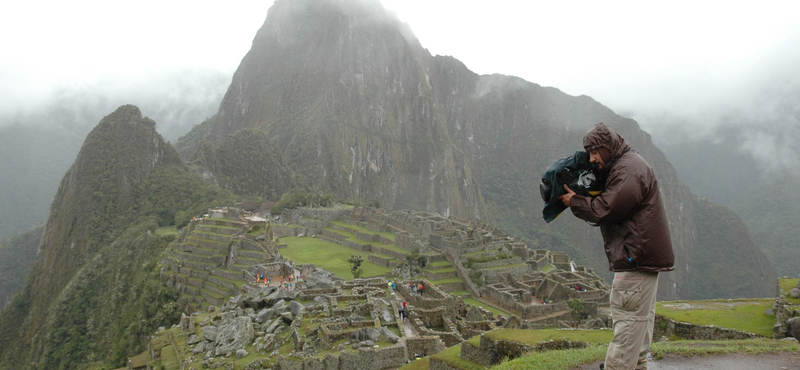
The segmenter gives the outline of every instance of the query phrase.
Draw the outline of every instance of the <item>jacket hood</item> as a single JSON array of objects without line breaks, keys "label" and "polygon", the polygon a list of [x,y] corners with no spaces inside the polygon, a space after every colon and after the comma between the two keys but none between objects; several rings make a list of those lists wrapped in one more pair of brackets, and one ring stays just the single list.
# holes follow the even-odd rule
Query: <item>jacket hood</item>
[{"label": "jacket hood", "polygon": [[583,140],[584,149],[588,152],[595,149],[604,148],[611,154],[611,163],[615,162],[631,147],[626,143],[625,139],[603,123],[599,123],[588,131]]}]

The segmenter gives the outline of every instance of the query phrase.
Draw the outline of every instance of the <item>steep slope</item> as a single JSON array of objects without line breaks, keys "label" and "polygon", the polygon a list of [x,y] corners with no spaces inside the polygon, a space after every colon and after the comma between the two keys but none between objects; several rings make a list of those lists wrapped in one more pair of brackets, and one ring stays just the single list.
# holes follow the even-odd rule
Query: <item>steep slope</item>
[{"label": "steep slope", "polygon": [[27,231],[16,235],[0,242],[0,311],[10,302],[13,296],[22,290],[26,277],[32,266],[36,256],[36,252],[43,232],[43,226],[39,226]]},{"label": "steep slope", "polygon": [[188,135],[192,140],[178,140],[177,149],[188,159],[203,141],[219,144],[229,135],[243,128],[254,128],[265,131],[283,154],[287,164],[308,181],[307,186],[315,190],[337,194],[344,198],[363,200],[379,200],[382,206],[398,208],[407,207],[469,217],[484,213],[479,192],[463,153],[451,142],[443,125],[446,115],[437,101],[431,78],[432,58],[406,27],[385,11],[377,1],[301,1],[280,1],[273,6],[236,74],[215,118],[196,128]]},{"label": "steep slope", "polygon": [[[412,208],[468,218],[484,217],[511,233],[528,237],[532,245],[566,252],[601,273],[607,270],[599,231],[568,215],[549,225],[540,220],[542,203],[536,190],[540,174],[552,160],[581,149],[582,136],[594,123],[604,122],[619,132],[656,168],[677,254],[676,272],[661,275],[660,298],[703,298],[707,289],[698,289],[689,272],[694,264],[707,262],[697,257],[723,252],[712,249],[717,245],[733,245],[761,254],[748,234],[721,232],[714,244],[702,243],[698,232],[710,219],[698,216],[698,200],[679,179],[674,168],[635,121],[620,116],[587,96],[575,97],[510,76],[478,76],[453,57],[431,56],[396,18],[385,11],[377,1],[323,1],[297,0],[276,2],[242,62],[215,118],[197,127],[177,144],[186,159],[206,142],[217,144],[242,128],[264,130],[283,154],[287,167],[298,170],[310,188],[360,200],[378,199],[385,208]],[[717,279],[710,271],[702,276],[718,293],[729,296],[772,295],[771,279],[743,290],[738,285],[761,273],[775,276],[771,264],[751,266],[749,261],[729,256],[737,266],[730,280]],[[724,231],[739,226],[731,220],[714,225]]]},{"label": "steep slope", "polygon": [[258,194],[276,200],[284,193],[291,189],[293,183],[302,182],[296,180],[291,170],[286,167],[281,154],[275,147],[264,132],[253,129],[242,129],[229,136],[216,147],[206,142],[194,155],[191,165],[194,169],[221,186],[238,194]]},{"label": "steep slope", "polygon": [[172,238],[152,236],[156,227],[170,223],[178,211],[193,209],[205,203],[227,200],[225,192],[202,181],[199,175],[189,172],[173,149],[155,130],[155,123],[133,106],[123,106],[102,120],[87,137],[73,165],[65,175],[52,205],[49,219],[45,225],[36,259],[22,291],[0,315],[0,369],[16,369],[34,367],[52,369],[72,369],[96,361],[111,362],[118,366],[124,365],[125,357],[142,348],[149,333],[158,326],[168,324],[176,317],[175,292],[163,286],[158,279],[157,259]]}]

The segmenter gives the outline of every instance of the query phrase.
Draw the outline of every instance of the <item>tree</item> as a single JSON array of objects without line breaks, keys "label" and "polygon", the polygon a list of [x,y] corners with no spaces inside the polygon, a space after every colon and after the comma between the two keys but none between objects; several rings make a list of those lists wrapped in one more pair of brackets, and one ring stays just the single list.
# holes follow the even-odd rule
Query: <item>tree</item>
[{"label": "tree", "polygon": [[572,299],[567,302],[571,310],[571,314],[574,322],[576,326],[579,325],[582,318],[584,314],[584,310],[585,306],[583,301],[580,299]]},{"label": "tree", "polygon": [[363,271],[360,267],[364,259],[360,256],[355,255],[351,255],[351,256],[348,261],[349,261],[351,268],[351,274],[352,272],[354,278],[356,279],[360,277],[363,273]]}]

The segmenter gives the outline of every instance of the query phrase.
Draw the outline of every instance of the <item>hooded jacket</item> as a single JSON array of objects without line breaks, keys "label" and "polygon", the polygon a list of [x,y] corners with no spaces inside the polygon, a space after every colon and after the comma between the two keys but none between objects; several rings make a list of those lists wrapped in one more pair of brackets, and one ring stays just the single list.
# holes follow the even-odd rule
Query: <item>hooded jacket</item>
[{"label": "hooded jacket", "polygon": [[571,200],[571,210],[577,218],[600,224],[610,271],[673,271],[674,258],[666,214],[661,199],[657,181],[652,167],[637,153],[631,150],[623,138],[601,122],[588,131],[583,141],[586,152],[604,147],[611,155],[611,160],[603,167],[608,173],[603,193],[596,197],[588,197],[576,194]]}]

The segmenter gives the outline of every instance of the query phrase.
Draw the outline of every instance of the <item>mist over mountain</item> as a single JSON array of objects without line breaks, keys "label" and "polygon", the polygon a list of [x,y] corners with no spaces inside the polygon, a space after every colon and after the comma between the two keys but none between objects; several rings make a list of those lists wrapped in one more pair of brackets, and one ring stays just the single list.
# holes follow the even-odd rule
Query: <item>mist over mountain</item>
[{"label": "mist over mountain", "polygon": [[756,242],[765,252],[781,276],[795,276],[798,272],[796,261],[800,260],[800,231],[794,226],[795,220],[800,219],[800,196],[797,191],[797,185],[800,180],[800,166],[798,146],[800,142],[800,107],[796,103],[800,97],[800,80],[797,73],[786,73],[790,78],[762,88],[754,102],[746,107],[720,115],[726,124],[710,124],[668,116],[661,118],[662,124],[653,130],[654,140],[677,169],[679,175],[691,188],[693,192],[732,209],[740,217],[751,232]]},{"label": "mist over mountain", "polygon": [[[206,142],[217,145],[240,129],[262,129],[283,155],[286,165],[301,174],[307,188],[361,201],[376,199],[385,207],[423,209],[447,215],[489,219],[512,234],[525,236],[533,246],[566,251],[597,271],[607,271],[600,233],[568,215],[549,225],[540,220],[542,203],[536,190],[540,174],[551,161],[580,149],[583,133],[597,122],[604,122],[619,132],[657,171],[669,218],[677,257],[676,272],[662,275],[659,296],[664,299],[739,296],[759,296],[773,289],[774,268],[755,244],[749,233],[730,233],[741,224],[723,208],[718,219],[707,202],[693,195],[660,150],[634,120],[620,116],[587,96],[574,97],[512,76],[475,74],[456,58],[430,55],[404,25],[373,1],[337,1],[311,2],[299,0],[275,3],[238,70],[216,116],[194,129],[177,143],[177,149],[186,160]],[[733,278],[720,280],[695,266],[714,263]],[[722,231],[710,239],[699,233],[712,227]],[[714,256],[724,251],[733,258],[721,260]]]},{"label": "mist over mountain", "polygon": [[0,165],[0,216],[7,221],[0,223],[0,239],[29,229],[45,221],[60,179],[69,167],[87,134],[101,118],[121,105],[135,103],[150,117],[159,122],[158,131],[168,140],[174,140],[216,112],[225,89],[230,81],[230,75],[218,71],[186,69],[131,82],[108,81],[62,87],[43,98],[39,105],[25,110],[0,112],[0,155],[4,159]]}]

